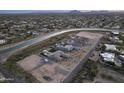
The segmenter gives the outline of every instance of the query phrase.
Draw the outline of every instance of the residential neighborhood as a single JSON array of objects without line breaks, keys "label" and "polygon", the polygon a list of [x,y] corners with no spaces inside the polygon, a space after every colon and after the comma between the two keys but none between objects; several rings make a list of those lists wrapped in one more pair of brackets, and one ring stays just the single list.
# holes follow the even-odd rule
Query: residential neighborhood
[{"label": "residential neighborhood", "polygon": [[107,12],[104,14],[102,13],[100,14],[96,12],[87,12],[83,13],[79,11],[71,11],[67,13],[52,13],[20,14],[7,14],[9,15],[1,14],[0,17],[0,75],[0,82],[3,83],[62,83],[119,83],[123,83],[124,81],[124,32],[123,13],[118,13],[116,14],[112,12]]}]

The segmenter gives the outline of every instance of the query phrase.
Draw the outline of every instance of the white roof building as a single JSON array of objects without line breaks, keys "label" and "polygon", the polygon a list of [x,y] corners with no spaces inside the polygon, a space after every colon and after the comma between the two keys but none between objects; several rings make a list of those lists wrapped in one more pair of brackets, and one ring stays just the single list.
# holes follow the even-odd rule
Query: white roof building
[{"label": "white roof building", "polygon": [[115,60],[115,54],[113,53],[109,53],[105,52],[107,53],[102,53],[100,54],[103,58],[104,61],[108,61],[115,62],[114,58]]},{"label": "white roof building", "polygon": [[116,46],[115,45],[105,44],[104,44],[106,48],[106,50],[117,50]]},{"label": "white roof building", "polygon": [[47,57],[51,58],[57,61],[61,61],[63,59],[68,59],[70,57],[67,53],[66,55],[63,51],[55,51],[55,52],[48,54]]},{"label": "white roof building", "polygon": [[75,48],[71,45],[65,45],[65,49],[67,49],[67,51],[70,51],[74,49]]},{"label": "white roof building", "polygon": [[6,42],[6,40],[2,40],[4,39],[0,40],[0,45],[7,43]]},{"label": "white roof building", "polygon": [[117,31],[112,31],[112,34],[117,35],[119,35],[119,32]]},{"label": "white roof building", "polygon": [[108,62],[113,62],[116,66],[121,67],[122,65],[122,64],[119,60],[115,60],[115,54],[114,53],[110,53],[106,52],[107,53],[102,53],[100,54],[102,57],[104,61],[105,62],[110,61]]},{"label": "white roof building", "polygon": [[115,40],[119,40],[119,38],[115,36],[114,38]]},{"label": "white roof building", "polygon": [[49,29],[47,28],[43,28],[42,31],[45,32],[49,31]]}]

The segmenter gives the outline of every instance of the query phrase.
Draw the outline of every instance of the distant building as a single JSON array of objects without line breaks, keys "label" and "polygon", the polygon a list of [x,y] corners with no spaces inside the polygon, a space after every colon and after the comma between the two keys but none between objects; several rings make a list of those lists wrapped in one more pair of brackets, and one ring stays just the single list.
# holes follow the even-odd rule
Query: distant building
[{"label": "distant building", "polygon": [[114,53],[110,53],[106,52],[107,53],[102,53],[100,54],[103,59],[104,62],[111,62],[115,64],[116,66],[121,67],[122,66],[122,62],[119,60],[115,60],[116,58],[115,59],[115,54]]},{"label": "distant building", "polygon": [[56,51],[47,55],[49,59],[50,58],[53,59],[57,61],[60,61],[64,59],[68,59],[70,56],[69,55],[64,53],[65,52],[60,51]]},{"label": "distant building", "polygon": [[62,51],[68,51],[69,52],[73,50],[79,50],[81,48],[71,45],[63,45],[59,44],[55,46],[57,47],[57,48]]},{"label": "distant building", "polygon": [[109,37],[110,40],[114,43],[118,42],[119,43],[123,43],[123,41],[122,40],[118,40],[120,39],[116,36],[112,36],[114,37]]},{"label": "distant building", "polygon": [[112,31],[111,33],[114,35],[119,35],[119,32],[117,31]]},{"label": "distant building", "polygon": [[104,50],[111,50],[116,51],[117,49],[115,45],[105,44],[104,44],[106,49]]},{"label": "distant building", "polygon": [[119,59],[123,61],[124,64],[124,55],[119,55]]},{"label": "distant building", "polygon": [[123,51],[122,49],[121,54],[124,54],[124,50]]},{"label": "distant building", "polygon": [[6,40],[2,39],[0,41],[0,45],[7,43],[6,42]]},{"label": "distant building", "polygon": [[39,33],[35,31],[34,31],[33,30],[32,35],[37,35],[38,37]]},{"label": "distant building", "polygon": [[65,45],[64,48],[68,50],[66,51],[70,51],[74,49],[75,48],[71,45]]},{"label": "distant building", "polygon": [[50,30],[48,28],[47,28],[40,29],[44,32],[48,32]]},{"label": "distant building", "polygon": [[104,61],[108,61],[115,62],[114,58],[115,60],[115,54],[113,53],[104,52],[106,53],[102,53],[100,54]]}]

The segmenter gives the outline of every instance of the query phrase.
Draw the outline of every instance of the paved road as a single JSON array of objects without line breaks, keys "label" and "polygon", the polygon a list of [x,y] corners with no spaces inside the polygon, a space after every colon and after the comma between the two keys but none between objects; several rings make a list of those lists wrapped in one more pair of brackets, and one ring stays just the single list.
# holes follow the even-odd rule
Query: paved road
[{"label": "paved road", "polygon": [[19,51],[30,46],[38,43],[50,38],[64,33],[76,31],[84,30],[85,32],[85,30],[88,31],[114,31],[116,30],[107,29],[93,28],[81,28],[79,29],[71,29],[63,30],[55,32],[50,33],[44,36],[40,36],[36,38],[29,40],[27,40],[21,43],[17,43],[16,45],[12,45],[9,47],[7,47],[0,49],[0,63],[4,62],[7,58],[15,52]]}]

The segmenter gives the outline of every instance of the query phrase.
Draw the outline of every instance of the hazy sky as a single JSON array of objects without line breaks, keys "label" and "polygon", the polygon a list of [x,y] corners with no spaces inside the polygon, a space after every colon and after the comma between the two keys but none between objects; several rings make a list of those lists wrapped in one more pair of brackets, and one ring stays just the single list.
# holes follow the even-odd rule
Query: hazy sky
[{"label": "hazy sky", "polygon": [[50,12],[54,12],[52,13],[57,12],[69,12],[71,10],[0,10],[0,14],[8,14],[13,13],[11,14],[20,13],[29,13],[42,12],[40,13],[44,12],[42,13]]}]

